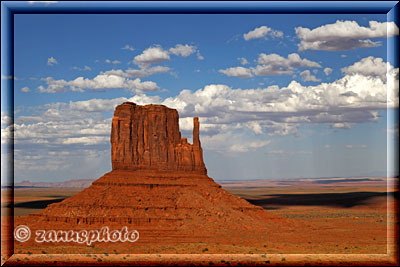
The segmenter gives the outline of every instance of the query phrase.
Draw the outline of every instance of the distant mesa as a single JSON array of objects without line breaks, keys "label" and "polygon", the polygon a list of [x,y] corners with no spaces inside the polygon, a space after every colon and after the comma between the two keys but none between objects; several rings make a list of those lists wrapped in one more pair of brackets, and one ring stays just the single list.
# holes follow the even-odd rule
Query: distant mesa
[{"label": "distant mesa", "polygon": [[14,188],[85,188],[91,185],[94,180],[92,179],[72,179],[74,180],[69,180],[61,182],[33,182],[25,180],[26,181],[19,182],[14,184]]}]

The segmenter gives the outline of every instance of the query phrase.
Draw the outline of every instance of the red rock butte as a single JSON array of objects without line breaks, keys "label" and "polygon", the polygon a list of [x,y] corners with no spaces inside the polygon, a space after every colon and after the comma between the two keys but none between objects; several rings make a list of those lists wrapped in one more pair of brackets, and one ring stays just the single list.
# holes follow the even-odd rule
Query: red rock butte
[{"label": "red rock butte", "polygon": [[165,240],[191,242],[195,240],[203,240],[207,236],[214,238],[212,232],[217,233],[225,238],[232,236],[232,232],[245,231],[244,235],[253,235],[257,237],[261,233],[266,234],[266,220],[276,220],[275,216],[271,215],[258,206],[253,205],[244,200],[229,193],[207,176],[199,136],[199,119],[194,117],[193,144],[189,144],[186,138],[182,138],[179,129],[179,116],[177,111],[161,105],[148,105],[142,106],[127,102],[116,107],[112,123],[111,139],[112,171],[93,182],[89,187],[71,197],[60,202],[51,204],[41,211],[21,219],[19,223],[29,225],[33,230],[35,227],[52,229],[80,227],[99,227],[99,225],[131,225],[140,231],[140,242],[161,242]]},{"label": "red rock butte", "polygon": [[181,134],[179,130],[179,116],[177,110],[161,105],[151,105],[141,106],[130,102],[126,102],[116,107],[112,121],[111,140],[112,170],[137,170],[142,169],[164,171],[185,171],[203,174],[207,173],[203,159],[203,153],[200,142],[199,135],[199,121],[197,117],[194,118],[193,139],[193,144],[189,144],[186,138],[181,138]]}]

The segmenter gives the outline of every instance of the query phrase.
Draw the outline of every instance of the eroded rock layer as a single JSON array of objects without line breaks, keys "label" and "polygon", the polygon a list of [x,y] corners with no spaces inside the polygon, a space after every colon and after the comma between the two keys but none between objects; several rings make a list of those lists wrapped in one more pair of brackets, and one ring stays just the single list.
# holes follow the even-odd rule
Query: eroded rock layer
[{"label": "eroded rock layer", "polygon": [[189,230],[196,224],[196,228],[203,227],[208,227],[205,221],[216,227],[224,227],[228,221],[235,221],[234,227],[239,229],[247,226],[251,222],[252,226],[266,215],[261,207],[252,205],[246,201],[230,194],[224,190],[208,176],[186,172],[161,172],[149,170],[139,170],[135,171],[123,170],[113,170],[97,180],[92,185],[81,192],[59,203],[51,204],[39,214],[34,215],[47,221],[54,222],[58,221],[74,224],[106,224],[112,222],[116,222],[122,225],[128,225],[132,224],[142,229],[149,228],[156,229],[188,227]]}]

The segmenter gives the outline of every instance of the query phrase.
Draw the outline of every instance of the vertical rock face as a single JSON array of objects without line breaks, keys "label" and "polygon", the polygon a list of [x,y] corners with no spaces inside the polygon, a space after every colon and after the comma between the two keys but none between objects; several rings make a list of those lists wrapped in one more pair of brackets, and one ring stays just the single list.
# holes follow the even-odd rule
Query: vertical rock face
[{"label": "vertical rock face", "polygon": [[203,159],[202,150],[199,138],[199,123],[198,118],[194,118],[193,140],[193,144],[189,144],[186,138],[181,138],[181,134],[179,130],[179,116],[177,110],[161,105],[149,105],[141,106],[130,102],[126,102],[116,107],[112,121],[111,142],[112,170],[132,170],[145,169],[196,172],[202,174],[207,173]]}]

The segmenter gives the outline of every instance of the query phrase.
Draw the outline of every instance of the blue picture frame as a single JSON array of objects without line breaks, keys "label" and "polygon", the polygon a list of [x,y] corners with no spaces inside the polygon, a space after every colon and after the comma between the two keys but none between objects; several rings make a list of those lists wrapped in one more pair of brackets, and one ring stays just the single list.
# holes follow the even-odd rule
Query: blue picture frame
[{"label": "blue picture frame", "polygon": [[[14,77],[14,51],[13,47],[14,33],[14,16],[18,14],[387,14],[387,21],[394,21],[398,26],[399,1],[234,1],[230,2],[220,1],[128,1],[112,2],[108,1],[90,2],[70,1],[72,2],[61,1],[55,4],[40,3],[33,5],[28,5],[21,1],[2,1],[1,6],[1,76]],[[251,264],[274,265],[286,259],[285,265],[312,264],[350,264],[395,265],[399,263],[398,257],[388,250],[388,254],[376,255],[326,254],[328,255],[312,254],[297,255],[293,254],[261,255],[236,254],[222,255],[164,255],[161,259],[156,255],[131,255],[129,262],[122,260],[123,255],[113,255],[108,262],[103,260],[103,264],[164,264],[187,264],[188,262],[198,264],[207,264],[211,261],[217,263],[225,262],[235,264],[242,262]],[[13,206],[1,208],[6,219],[2,220],[2,243],[3,235],[7,235],[6,242],[2,244],[2,264],[16,264],[20,261],[25,264],[53,264],[74,263],[75,265],[98,264],[85,255],[34,255],[16,254],[13,249],[13,242],[12,233],[14,228],[13,217]],[[9,152],[7,158],[2,158],[7,164],[7,168],[2,179],[2,189],[4,184],[10,185],[9,190],[2,191],[2,198],[13,200],[13,151],[14,147],[11,139],[4,148]],[[2,110],[14,114],[14,79],[1,79],[1,100]],[[387,53],[388,57],[398,66],[398,38],[392,42],[388,42]],[[391,235],[398,239],[398,233],[393,229]],[[393,161],[389,164],[399,164]],[[11,118],[10,125],[14,124]]]}]

